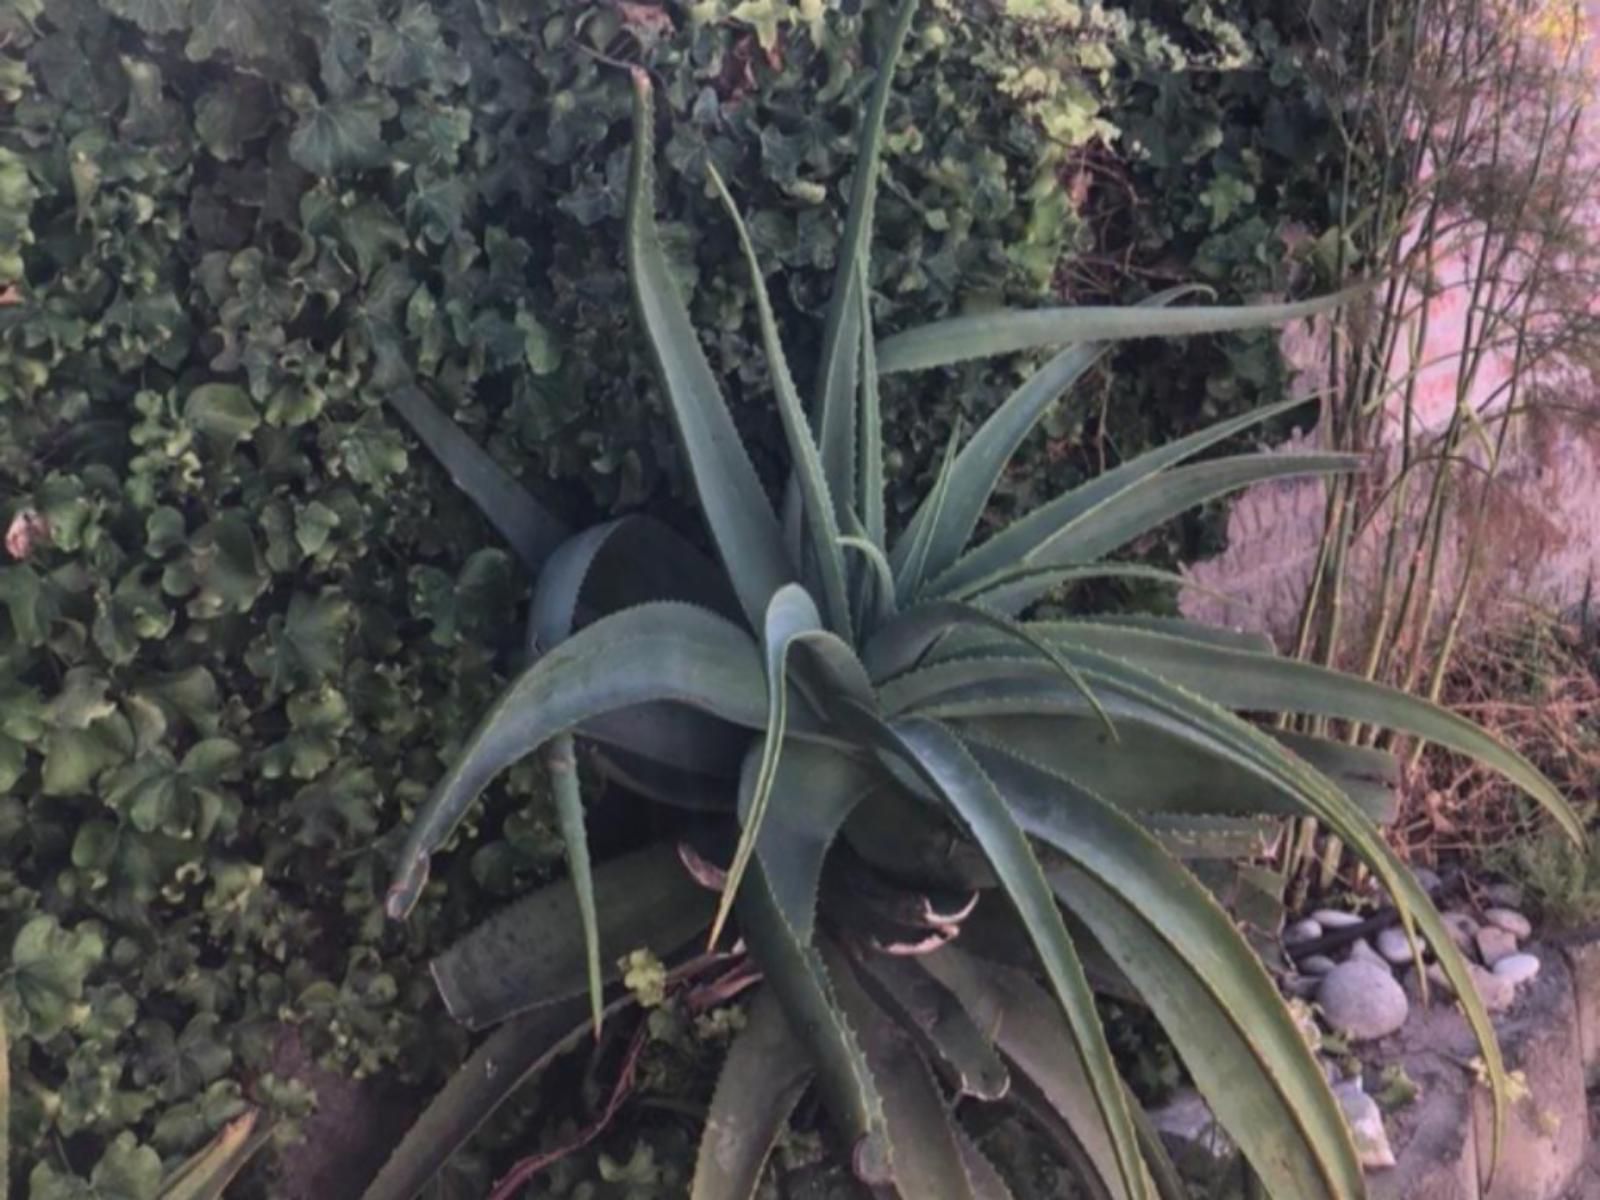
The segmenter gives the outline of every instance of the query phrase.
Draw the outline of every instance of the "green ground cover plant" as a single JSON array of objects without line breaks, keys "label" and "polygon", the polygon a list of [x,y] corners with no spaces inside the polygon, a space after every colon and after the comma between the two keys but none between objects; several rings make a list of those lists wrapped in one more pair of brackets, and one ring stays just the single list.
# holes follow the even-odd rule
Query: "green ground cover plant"
[{"label": "green ground cover plant", "polygon": [[[218,0],[7,0],[0,4],[0,523],[10,536],[0,563],[0,997],[9,1029],[13,1195],[115,1194],[141,1196],[250,1109],[286,1141],[315,1104],[297,1052],[348,1075],[431,1089],[467,1054],[468,1039],[446,1022],[423,966],[492,909],[559,871],[565,843],[545,769],[531,761],[505,773],[416,915],[397,929],[380,912],[402,827],[518,661],[526,576],[386,407],[397,387],[416,379],[568,524],[645,507],[696,539],[687,478],[630,318],[621,243],[629,99],[599,55],[648,60],[672,131],[660,164],[661,236],[717,358],[748,364],[726,382],[735,418],[769,481],[787,452],[766,394],[748,272],[702,167],[714,161],[737,191],[760,255],[784,270],[773,303],[786,327],[812,337],[832,279],[860,108],[888,7],[783,4],[651,6]],[[887,130],[872,285],[877,320],[907,326],[978,304],[1104,294],[1133,300],[1181,276],[1252,294],[1284,284],[1279,228],[1323,219],[1321,102],[1298,66],[1294,24],[1268,4],[1095,10],[1020,2],[989,11],[942,5],[912,38]],[[1283,375],[1269,336],[1239,335],[1136,356],[1084,405],[1054,411],[994,492],[999,516],[1174,433],[1272,396]],[[885,383],[887,513],[907,517],[958,419],[974,424],[1017,386],[1020,365],[968,366],[928,404],[906,376]],[[567,1189],[598,1179],[597,1148],[555,1174]],[[263,1154],[237,1194],[269,1194],[273,1159]],[[487,1168],[469,1155],[456,1163],[467,1195]]]}]

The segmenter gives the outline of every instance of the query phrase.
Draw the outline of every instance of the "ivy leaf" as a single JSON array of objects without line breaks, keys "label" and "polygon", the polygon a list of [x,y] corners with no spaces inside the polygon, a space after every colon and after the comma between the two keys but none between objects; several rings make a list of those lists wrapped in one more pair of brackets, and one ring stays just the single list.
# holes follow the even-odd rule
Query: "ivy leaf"
[{"label": "ivy leaf", "polygon": [[98,932],[80,925],[74,932],[64,929],[53,915],[36,916],[23,926],[12,945],[10,985],[26,1018],[25,1031],[38,1041],[48,1040],[74,1021],[79,1014],[75,1011],[83,996],[85,976],[100,962],[104,952],[104,943]]},{"label": "ivy leaf", "polygon": [[[8,641],[23,648],[32,648],[43,644],[55,615],[55,607],[42,579],[31,567],[21,565],[0,568],[0,603],[8,617],[10,628]],[[0,635],[6,632],[0,626]]]},{"label": "ivy leaf", "polygon": [[161,1190],[162,1170],[160,1158],[152,1148],[139,1144],[132,1133],[125,1131],[109,1144],[86,1182],[74,1176],[59,1173],[46,1162],[40,1162],[29,1176],[29,1200],[157,1200]]},{"label": "ivy leaf", "polygon": [[398,430],[379,421],[363,421],[347,430],[339,445],[344,467],[349,476],[358,483],[381,488],[391,477],[402,474],[407,468],[408,458],[404,442]]},{"label": "ivy leaf", "polygon": [[155,34],[175,33],[186,28],[189,21],[190,0],[103,0],[106,8],[115,16],[131,21],[146,33]]},{"label": "ivy leaf", "polygon": [[382,134],[382,123],[395,115],[397,109],[393,100],[386,96],[369,93],[318,105],[305,115],[289,139],[290,156],[295,163],[313,174],[331,176],[346,171],[376,168],[386,164],[388,154]]},{"label": "ivy leaf", "polygon": [[185,404],[184,419],[189,426],[205,436],[224,454],[230,453],[237,443],[248,438],[260,424],[261,418],[245,390],[237,385],[221,383],[206,383],[191,391]]},{"label": "ivy leaf", "polygon": [[240,515],[226,514],[199,529],[192,540],[190,565],[200,592],[188,604],[190,615],[199,618],[213,617],[229,611],[247,612],[270,582],[249,524]]},{"label": "ivy leaf", "polygon": [[195,106],[194,131],[201,143],[213,157],[225,161],[236,161],[243,156],[245,143],[263,135],[271,128],[273,117],[273,97],[265,82],[248,76],[236,75],[224,86],[216,86],[202,94]]},{"label": "ivy leaf", "polygon": [[412,2],[406,5],[393,22],[381,21],[373,24],[368,71],[373,81],[388,87],[405,88],[427,85],[437,91],[466,83],[470,73],[466,63],[447,46],[441,36],[438,17],[430,5]]},{"label": "ivy leaf", "polygon": [[131,728],[124,717],[113,715],[95,721],[86,729],[64,728],[52,730],[46,738],[40,791],[47,796],[61,796],[81,794],[88,791],[92,783],[102,772],[122,762],[133,751],[134,740]]},{"label": "ivy leaf", "polygon": [[314,596],[301,592],[294,593],[286,615],[272,617],[265,641],[253,645],[248,661],[253,672],[267,680],[271,692],[280,694],[302,687],[313,687],[332,677],[342,667],[345,642],[353,625],[354,608],[338,590],[327,589]]},{"label": "ivy leaf", "polygon": [[138,1043],[134,1056],[134,1080],[140,1087],[155,1087],[162,1101],[169,1103],[191,1097],[223,1076],[232,1065],[233,1055],[219,1034],[219,1018],[213,1013],[202,1013],[192,1018],[179,1035],[165,1021],[153,1020],[141,1022],[136,1032]]}]

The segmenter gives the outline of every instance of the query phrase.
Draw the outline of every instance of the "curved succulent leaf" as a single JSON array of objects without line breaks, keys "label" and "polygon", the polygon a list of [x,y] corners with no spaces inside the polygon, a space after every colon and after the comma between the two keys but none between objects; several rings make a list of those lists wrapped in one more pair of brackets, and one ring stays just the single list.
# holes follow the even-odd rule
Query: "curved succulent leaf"
[{"label": "curved succulent leaf", "polygon": [[[1341,454],[1277,454],[1255,453],[1188,465],[1150,477],[1097,507],[1094,512],[1077,515],[1056,525],[1047,520],[1033,531],[1038,537],[1021,550],[1021,564],[1046,567],[1090,562],[1129,543],[1168,520],[1208,500],[1269,480],[1348,472],[1358,469],[1365,463],[1361,456]],[[1053,585],[1046,575],[984,589],[985,603],[1000,611],[1016,614],[1047,593]],[[1016,524],[1025,526],[1041,515],[1048,516],[1056,505],[1051,502]]]},{"label": "curved succulent leaf", "polygon": [[[754,842],[756,856],[762,864],[769,891],[791,929],[804,945],[813,941],[819,884],[825,859],[840,830],[863,799],[888,783],[876,765],[818,744],[793,741],[785,750],[771,781],[772,804]],[[748,810],[753,804],[753,788],[747,786],[740,791],[741,816],[747,831],[751,826]],[[724,895],[733,888],[731,871]]]},{"label": "curved succulent leaf", "polygon": [[554,736],[599,715],[655,701],[674,701],[698,707],[735,724],[760,729],[766,712],[759,655],[749,637],[725,619],[687,605],[669,602],[639,606],[601,619],[558,646],[522,672],[491,708],[414,822],[386,903],[387,914],[398,920],[410,911],[426,882],[430,855],[443,844],[488,782],[505,767]]},{"label": "curved succulent leaf", "polygon": [[[583,1043],[590,1029],[581,1000],[573,999],[513,1017],[496,1029],[452,1075],[402,1137],[360,1200],[414,1200],[453,1156],[509,1097],[541,1075],[555,1060]],[[631,997],[614,1002],[608,1011],[615,1013],[633,1002]]]},{"label": "curved succulent leaf", "polygon": [[958,1147],[976,1200],[1016,1200],[1013,1192],[995,1167],[971,1139],[964,1130],[957,1126],[955,1132]]},{"label": "curved succulent leaf", "polygon": [[736,903],[740,922],[751,952],[781,1004],[792,1028],[808,1047],[829,1112],[849,1139],[853,1171],[864,1182],[883,1186],[892,1180],[891,1145],[881,1096],[856,1033],[838,1005],[828,972],[815,948],[803,941],[778,907],[758,855]]},{"label": "curved succulent leaf", "polygon": [[498,463],[416,387],[410,384],[387,394],[386,398],[435,458],[534,575],[541,570],[548,556],[569,536],[568,527],[538,502]]},{"label": "curved succulent leaf", "polygon": [[601,1032],[604,983],[600,961],[601,943],[586,825],[574,740],[570,733],[561,733],[554,736],[544,750],[569,879],[574,891],[585,949],[585,958],[592,1019],[596,1036]]},{"label": "curved succulent leaf", "polygon": [[[1420,925],[1459,999],[1463,1012],[1479,1043],[1494,1103],[1494,1140],[1490,1160],[1497,1158],[1509,1094],[1509,1083],[1492,1024],[1469,978],[1467,966],[1425,893],[1385,843],[1375,827],[1334,783],[1260,730],[1213,703],[1125,661],[1062,640],[1057,647],[1069,655],[1113,715],[1120,719],[1119,706],[1139,714],[1134,719],[1158,726],[1208,752],[1231,761],[1275,787],[1289,805],[1311,815],[1337,835],[1369,867],[1393,900],[1408,938],[1414,941],[1416,925]],[[1033,685],[1034,694],[1025,702],[1035,711],[1049,711],[1045,691],[1054,690],[1057,705],[1070,695],[1053,682]],[[1222,681],[1208,676],[1207,686],[1218,688]]]},{"label": "curved succulent leaf", "polygon": [[[1106,342],[1088,342],[1063,350],[1037,370],[983,422],[959,453],[954,464],[948,494],[928,542],[925,575],[936,577],[955,562],[969,542],[1007,464],[1047,412],[1112,347]],[[926,501],[918,508],[896,546],[891,561],[898,567],[904,551],[920,536],[921,527],[934,519]],[[1204,288],[1193,284],[1165,290],[1135,307],[1158,308]]]},{"label": "curved succulent leaf", "polygon": [[[821,619],[807,591],[792,583],[778,590],[767,605],[764,624],[764,651],[767,697],[767,722],[761,742],[759,765],[753,787],[741,793],[741,831],[717,913],[711,927],[710,942],[716,945],[759,837],[785,741],[789,690],[788,662],[790,650],[799,638],[822,631]],[[749,798],[747,806],[742,802],[745,795]]]},{"label": "curved succulent leaf", "polygon": [[[840,522],[820,454],[812,439],[800,398],[792,379],[754,245],[731,194],[714,166],[708,165],[708,174],[735,226],[750,274],[764,347],[793,468],[802,498],[804,527],[810,536],[808,564],[814,565],[830,627],[848,639],[851,635],[851,614],[839,530]],[[846,494],[838,502],[849,516],[850,495]]]},{"label": "curved succulent leaf", "polygon": [[[449,1014],[470,1029],[481,1029],[526,1010],[583,995],[587,984],[586,944],[577,922],[577,898],[566,880],[556,880],[515,901],[486,920],[432,961],[430,970]],[[600,864],[594,871],[599,937],[608,944],[630,948],[647,948],[663,958],[684,946],[710,922],[714,899],[685,870],[674,844],[660,843]],[[621,973],[614,960],[603,965],[604,982],[614,982]]]},{"label": "curved succulent leaf", "polygon": [[870,248],[881,147],[886,114],[899,57],[917,8],[917,0],[899,0],[857,137],[858,155],[852,179],[850,207],[839,245],[835,280],[825,321],[815,414],[824,473],[833,487],[839,523],[855,497],[856,374],[863,319],[864,268]]},{"label": "curved succulent leaf", "polygon": [[703,352],[669,266],[656,223],[653,193],[654,140],[651,81],[642,69],[634,69],[634,133],[627,205],[627,264],[636,313],[647,338],[699,499],[721,558],[752,627],[759,626],[770,595],[793,578],[793,565],[787,560],[777,518],[748,457]]},{"label": "curved succulent leaf", "polygon": [[1075,521],[1086,519],[1131,488],[1237,434],[1305,404],[1304,398],[1259,408],[1145,452],[1130,461],[1101,474],[1022,517],[962,556],[953,566],[933,579],[927,589],[930,595],[944,595],[998,573],[1022,568],[1025,553],[1051,529],[1070,529]]},{"label": "curved succulent leaf", "polygon": [[826,955],[844,1011],[857,1030],[884,1102],[886,1124],[891,1143],[893,1176],[897,1194],[906,1197],[939,1197],[943,1200],[975,1200],[949,1112],[928,1065],[913,1042],[866,993],[843,952],[830,948]]},{"label": "curved succulent leaf", "polygon": [[1134,306],[1084,306],[1027,310],[1002,310],[938,321],[889,337],[880,345],[879,364],[881,373],[918,370],[1045,347],[1082,342],[1189,336],[1273,326],[1318,315],[1336,308],[1366,289],[1364,285],[1302,302],[1237,306],[1204,306],[1181,309],[1153,309]]},{"label": "curved succulent leaf", "polygon": [[1130,1200],[1144,1200],[1149,1194],[1121,1082],[1107,1045],[1087,979],[1035,854],[1008,811],[1005,801],[962,742],[941,723],[910,717],[882,726],[885,748],[908,766],[957,813],[992,862],[1002,885],[1021,916],[1084,1059],[1089,1091],[1110,1141],[1122,1186]]},{"label": "curved succulent leaf", "polygon": [[[979,717],[961,723],[963,730],[1012,747],[1026,758],[1071,776],[1126,813],[1145,815],[1221,813],[1291,815],[1296,811],[1275,786],[1142,718],[1148,714],[1130,709],[1118,727],[1122,745],[1110,753],[1098,721],[1081,708],[1082,715]],[[1397,762],[1389,753],[1272,730],[1271,735],[1333,780],[1372,821],[1392,819]]]},{"label": "curved succulent leaf", "polygon": [[995,748],[974,744],[973,753],[995,781],[1024,830],[1062,853],[1070,865],[1051,871],[1052,884],[1063,903],[1083,921],[1150,1005],[1223,1124],[1234,1136],[1273,1195],[1342,1200],[1363,1194],[1361,1167],[1338,1106],[1317,1063],[1258,959],[1213,897],[1145,831],[1091,791]]},{"label": "curved succulent leaf", "polygon": [[860,311],[861,385],[859,421],[859,492],[857,506],[865,537],[881,552],[887,552],[882,417],[876,357],[876,342],[872,319],[866,255],[864,250],[857,258],[856,285]]},{"label": "curved succulent leaf", "polygon": [[1060,566],[1025,566],[1012,570],[1002,571],[959,588],[950,594],[952,599],[979,602],[990,592],[998,592],[1021,584],[1036,585],[1043,590],[1053,590],[1059,587],[1088,580],[1126,578],[1169,584],[1178,588],[1206,592],[1183,574],[1137,564],[1105,562]]},{"label": "curved succulent leaf", "polygon": [[[1000,1051],[1014,1065],[1019,1099],[1025,1094],[1028,1084],[1063,1122],[1080,1153],[1073,1156],[1096,1194],[1123,1200],[1132,1193],[1124,1183],[1123,1160],[1094,1093],[1081,1047],[1050,996],[1024,971],[977,958],[956,947],[948,947],[919,959],[920,966],[959,1000],[976,1025],[991,1032]],[[1151,1187],[1134,1130],[1129,1135],[1133,1140],[1134,1164],[1143,1187]],[[1134,1106],[1123,1091],[1124,1108],[1131,1111]]]},{"label": "curved succulent leaf", "polygon": [[992,1031],[980,1030],[966,1010],[948,990],[911,959],[880,954],[862,954],[857,967],[863,983],[885,1009],[895,1012],[903,1024],[917,1035],[959,1093],[987,1101],[1001,1100],[1010,1088],[1010,1074],[992,1044]]},{"label": "curved succulent leaf", "polygon": [[697,605],[737,621],[742,614],[725,572],[667,524],[644,515],[629,515],[585,529],[559,546],[548,559],[536,582],[528,625],[537,650],[546,650],[567,638],[576,629],[604,615],[651,601],[674,600]]},{"label": "curved succulent leaf", "polygon": [[1466,755],[1501,774],[1543,806],[1577,844],[1587,843],[1583,825],[1552,782],[1529,760],[1470,721],[1428,701],[1358,677],[1296,660],[1209,644],[1191,637],[1167,635],[1153,631],[1076,621],[1038,624],[1034,627],[1053,640],[1064,639],[1125,660],[1180,687],[1192,689],[1219,705],[1240,710],[1310,714],[1359,721],[1408,733]]},{"label": "curved succulent leaf", "polygon": [[1141,613],[1107,613],[1079,619],[1106,625],[1190,638],[1201,643],[1271,655],[1276,653],[1272,640],[1265,634],[1203,623],[1173,616]]},{"label": "curved succulent leaf", "polygon": [[959,419],[952,429],[933,484],[923,503],[930,517],[920,527],[909,531],[895,547],[896,553],[891,559],[891,565],[895,567],[896,603],[908,602],[920,590],[935,532],[938,527],[951,484],[961,432]]},{"label": "curved succulent leaf", "polygon": [[976,605],[951,601],[935,601],[909,610],[885,628],[867,645],[863,663],[874,678],[888,678],[910,668],[942,637],[964,627],[978,627],[996,631],[1035,651],[1081,693],[1092,710],[1101,718],[1105,731],[1114,742],[1117,732],[1085,681],[1068,660],[1054,650],[1047,640],[1037,636],[1024,624]]},{"label": "curved succulent leaf", "polygon": [[[160,1185],[159,1200],[220,1200],[230,1183],[272,1136],[271,1125],[257,1129],[260,1109],[251,1108],[229,1122],[201,1149],[187,1159]],[[0,1200],[4,1200],[4,1190],[0,1187]]]},{"label": "curved succulent leaf", "polygon": [[759,991],[749,1007],[746,1025],[733,1041],[719,1076],[700,1143],[690,1200],[752,1200],[772,1148],[814,1073],[803,1043],[794,1034],[773,989]]}]

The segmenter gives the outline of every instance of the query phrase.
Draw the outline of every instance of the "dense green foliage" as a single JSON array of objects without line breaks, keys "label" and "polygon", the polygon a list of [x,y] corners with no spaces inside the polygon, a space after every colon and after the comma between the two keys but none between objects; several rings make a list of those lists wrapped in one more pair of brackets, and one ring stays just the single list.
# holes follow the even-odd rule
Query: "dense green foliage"
[{"label": "dense green foliage", "polygon": [[[668,501],[681,475],[628,324],[620,229],[627,94],[589,49],[650,61],[673,119],[664,158],[665,229],[720,359],[748,362],[752,395],[760,377],[748,281],[699,169],[708,155],[738,185],[760,253],[784,268],[783,314],[817,310],[831,274],[861,92],[862,19],[780,0],[671,6],[207,0],[0,0],[0,526],[36,531],[0,564],[0,985],[13,1047],[13,1164],[37,1172],[36,1197],[76,1196],[95,1170],[137,1198],[250,1101],[291,1118],[309,1105],[305,1087],[275,1075],[287,1029],[337,1066],[432,1080],[463,1044],[442,1033],[420,963],[496,899],[520,891],[562,853],[540,770],[530,764],[501,781],[470,853],[452,859],[448,892],[402,932],[385,926],[378,906],[399,820],[450,758],[512,661],[522,578],[384,410],[384,389],[420,374],[496,452],[573,512]],[[890,124],[873,285],[887,323],[926,318],[988,295],[1035,299],[1056,283],[1142,288],[1095,257],[1254,291],[1278,284],[1273,233],[1284,219],[1321,220],[1316,105],[1263,8],[1191,6],[1189,16],[1018,2],[999,18],[951,7],[907,51],[913,67]],[[1264,341],[1151,356],[1119,386],[1104,442],[1085,436],[1086,408],[1062,413],[1001,501],[1196,420],[1196,394],[1225,410],[1270,392],[1279,369]],[[908,498],[953,415],[891,388],[891,475]],[[1012,379],[962,371],[961,405],[981,413]],[[1094,181],[1079,212],[1054,185],[1083,168]],[[778,447],[776,422],[735,403],[763,445]]]}]

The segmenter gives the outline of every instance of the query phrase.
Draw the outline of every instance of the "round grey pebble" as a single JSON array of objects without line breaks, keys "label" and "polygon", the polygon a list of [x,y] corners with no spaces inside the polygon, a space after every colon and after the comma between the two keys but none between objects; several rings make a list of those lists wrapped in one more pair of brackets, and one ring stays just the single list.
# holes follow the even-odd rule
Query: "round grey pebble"
[{"label": "round grey pebble", "polygon": [[1355,960],[1340,964],[1324,978],[1318,992],[1318,1001],[1328,1025],[1354,1042],[1384,1037],[1395,1032],[1404,1024],[1409,1012],[1409,1004],[1404,990],[1384,965],[1368,961]]},{"label": "round grey pebble", "polygon": [[1364,939],[1358,939],[1351,945],[1347,961],[1365,961],[1374,963],[1387,972],[1391,969],[1389,962],[1375,950],[1369,942]]},{"label": "round grey pebble", "polygon": [[1498,926],[1489,926],[1479,930],[1475,936],[1476,943],[1479,955],[1486,966],[1492,967],[1501,960],[1517,953],[1518,946],[1516,937],[1508,931]]},{"label": "round grey pebble", "polygon": [[1317,922],[1325,929],[1334,929],[1347,927],[1362,923],[1363,918],[1356,914],[1330,909],[1319,909],[1311,914],[1311,919]]},{"label": "round grey pebble", "polygon": [[1379,932],[1376,939],[1376,947],[1379,954],[1388,962],[1395,965],[1407,964],[1412,961],[1411,949],[1403,930],[1392,926]]},{"label": "round grey pebble", "polygon": [[1323,976],[1332,971],[1337,964],[1333,959],[1325,955],[1310,955],[1296,963],[1302,975]]},{"label": "round grey pebble", "polygon": [[1422,866],[1412,867],[1412,873],[1415,880],[1425,893],[1431,896],[1438,891],[1442,883],[1440,876],[1432,869]]},{"label": "round grey pebble", "polygon": [[1320,938],[1324,931],[1322,925],[1314,919],[1307,918],[1294,922],[1285,928],[1283,937],[1286,944],[1293,944]]},{"label": "round grey pebble", "polygon": [[1529,981],[1537,975],[1540,969],[1540,960],[1532,954],[1518,953],[1502,958],[1494,964],[1493,971],[1495,975],[1508,980],[1514,985]]},{"label": "round grey pebble", "polygon": [[1531,936],[1532,926],[1526,917],[1512,909],[1506,908],[1492,908],[1485,911],[1484,916],[1489,923],[1508,932],[1518,939],[1525,939]]}]

